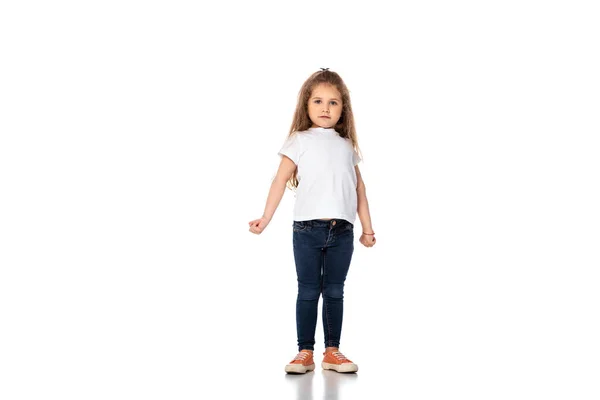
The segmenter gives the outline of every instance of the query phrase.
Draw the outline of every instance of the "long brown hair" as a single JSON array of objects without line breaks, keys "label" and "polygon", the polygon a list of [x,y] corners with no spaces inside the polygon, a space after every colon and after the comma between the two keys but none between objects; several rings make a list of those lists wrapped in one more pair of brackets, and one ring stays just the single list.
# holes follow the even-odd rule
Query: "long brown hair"
[{"label": "long brown hair", "polygon": [[[295,132],[304,131],[310,128],[313,124],[309,117],[308,110],[308,100],[309,100],[314,88],[320,84],[328,84],[333,86],[340,92],[342,99],[342,112],[340,118],[334,127],[339,136],[350,140],[355,151],[362,157],[357,138],[349,91],[341,77],[335,72],[324,69],[314,73],[304,82],[299,92],[297,104],[289,133],[287,138],[291,137]],[[297,174],[297,168],[288,181],[286,186],[292,190],[296,189],[298,185]]]}]

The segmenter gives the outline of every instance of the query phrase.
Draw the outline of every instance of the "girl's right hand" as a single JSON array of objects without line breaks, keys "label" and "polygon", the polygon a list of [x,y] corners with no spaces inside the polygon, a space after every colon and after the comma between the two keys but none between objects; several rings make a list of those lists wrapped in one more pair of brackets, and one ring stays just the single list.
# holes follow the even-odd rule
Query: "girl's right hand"
[{"label": "girl's right hand", "polygon": [[260,218],[249,222],[250,227],[249,231],[256,234],[261,234],[265,228],[266,228],[270,221],[265,218],[266,217],[262,217]]}]

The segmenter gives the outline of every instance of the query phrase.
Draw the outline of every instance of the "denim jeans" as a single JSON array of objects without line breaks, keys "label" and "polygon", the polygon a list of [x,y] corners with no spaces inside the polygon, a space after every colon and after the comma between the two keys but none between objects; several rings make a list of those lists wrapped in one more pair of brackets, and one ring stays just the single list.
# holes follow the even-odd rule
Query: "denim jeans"
[{"label": "denim jeans", "polygon": [[342,219],[322,220],[314,219],[307,221],[293,221],[293,246],[298,284],[298,293],[296,305],[296,319],[299,351],[304,349],[314,350],[319,298],[322,292],[323,298],[322,315],[325,343],[325,347],[339,347],[343,315],[343,301],[344,285],[351,261],[354,249],[354,224]]}]

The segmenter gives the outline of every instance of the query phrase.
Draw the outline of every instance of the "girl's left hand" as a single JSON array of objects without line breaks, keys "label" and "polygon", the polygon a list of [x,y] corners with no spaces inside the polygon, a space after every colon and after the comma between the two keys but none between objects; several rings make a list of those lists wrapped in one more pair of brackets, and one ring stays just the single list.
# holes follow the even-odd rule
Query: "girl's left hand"
[{"label": "girl's left hand", "polygon": [[361,236],[359,240],[365,247],[372,247],[375,245],[376,241],[375,236],[373,235],[369,235],[361,234]]}]

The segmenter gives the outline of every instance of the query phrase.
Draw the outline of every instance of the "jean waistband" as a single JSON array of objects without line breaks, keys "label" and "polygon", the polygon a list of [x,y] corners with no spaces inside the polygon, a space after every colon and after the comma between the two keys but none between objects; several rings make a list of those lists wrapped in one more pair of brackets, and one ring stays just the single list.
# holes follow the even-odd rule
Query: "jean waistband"
[{"label": "jean waistband", "polygon": [[316,219],[304,221],[300,221],[302,222],[309,225],[313,227],[326,227],[324,228],[343,226],[344,224],[348,224],[353,225],[348,221],[344,219],[340,219],[334,218],[335,219],[327,220],[322,220]]}]

